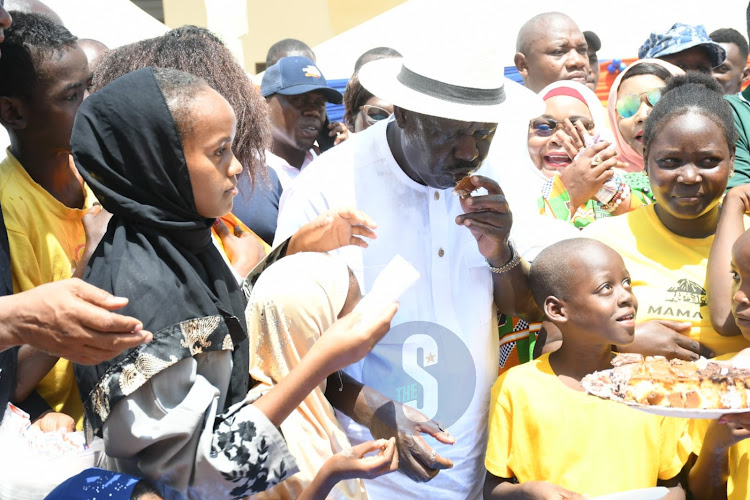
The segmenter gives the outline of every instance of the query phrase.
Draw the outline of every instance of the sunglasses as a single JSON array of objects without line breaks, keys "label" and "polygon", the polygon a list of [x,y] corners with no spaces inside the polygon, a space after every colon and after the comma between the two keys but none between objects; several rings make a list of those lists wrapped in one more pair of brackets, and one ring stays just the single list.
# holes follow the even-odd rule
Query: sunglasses
[{"label": "sunglasses", "polygon": [[379,121],[389,118],[393,114],[387,110],[377,106],[371,105],[363,105],[359,108],[364,114],[365,119],[368,124],[372,125]]},{"label": "sunglasses", "polygon": [[[559,121],[551,118],[538,118],[530,122],[530,127],[534,135],[541,137],[548,137],[553,135],[558,128],[564,127],[564,120]],[[585,118],[578,118],[575,122],[581,122],[585,129],[589,131],[593,130],[595,124],[593,121]]]},{"label": "sunglasses", "polygon": [[617,113],[623,118],[629,118],[635,115],[638,111],[643,101],[650,107],[652,107],[660,100],[663,88],[654,88],[639,94],[628,94],[617,101],[616,106]]}]

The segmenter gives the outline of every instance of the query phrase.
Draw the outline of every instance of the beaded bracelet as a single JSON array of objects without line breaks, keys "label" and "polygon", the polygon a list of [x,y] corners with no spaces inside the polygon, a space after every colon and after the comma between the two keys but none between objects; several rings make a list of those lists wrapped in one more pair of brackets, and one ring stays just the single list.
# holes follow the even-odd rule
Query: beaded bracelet
[{"label": "beaded bracelet", "polygon": [[601,209],[609,213],[614,212],[621,204],[623,200],[630,192],[630,188],[627,184],[623,183],[618,188],[618,190],[611,200],[606,204],[602,205]]}]

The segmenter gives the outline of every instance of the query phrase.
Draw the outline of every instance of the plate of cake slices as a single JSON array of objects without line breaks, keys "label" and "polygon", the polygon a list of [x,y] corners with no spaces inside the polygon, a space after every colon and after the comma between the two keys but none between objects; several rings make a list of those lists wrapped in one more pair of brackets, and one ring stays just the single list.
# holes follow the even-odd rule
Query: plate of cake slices
[{"label": "plate of cake slices", "polygon": [[593,373],[584,377],[581,382],[586,391],[596,396],[625,404],[639,410],[659,415],[686,418],[714,419],[726,414],[750,412],[750,368],[732,365],[728,362],[711,361],[703,358],[696,361],[670,360],[660,356],[644,356],[637,354],[619,354],[612,362],[613,368]]}]

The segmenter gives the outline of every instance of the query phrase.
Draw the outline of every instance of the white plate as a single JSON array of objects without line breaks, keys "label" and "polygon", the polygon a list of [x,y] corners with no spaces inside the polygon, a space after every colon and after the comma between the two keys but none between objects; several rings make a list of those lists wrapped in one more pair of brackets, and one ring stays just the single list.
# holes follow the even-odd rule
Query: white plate
[{"label": "white plate", "polygon": [[[671,417],[698,419],[717,419],[726,414],[743,413],[750,412],[750,408],[730,409],[706,409],[680,408],[646,405],[634,402],[624,400],[620,397],[612,392],[612,388],[603,384],[592,375],[588,375],[582,379],[581,384],[587,392],[598,397],[625,404],[630,407],[638,410],[657,415]],[[595,373],[608,373],[613,371],[611,369]],[[596,381],[596,385],[591,383]]]},{"label": "white plate", "polygon": [[632,490],[595,497],[591,500],[661,500],[668,494],[669,490],[665,487],[655,487],[649,488]]}]

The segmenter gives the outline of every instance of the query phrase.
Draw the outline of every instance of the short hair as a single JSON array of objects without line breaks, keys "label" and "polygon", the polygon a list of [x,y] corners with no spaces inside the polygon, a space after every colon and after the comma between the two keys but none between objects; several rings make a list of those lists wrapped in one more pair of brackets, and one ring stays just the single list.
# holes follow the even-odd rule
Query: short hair
[{"label": "short hair", "polygon": [[367,62],[379,59],[388,58],[398,58],[403,56],[398,51],[389,47],[377,47],[368,50],[361,55],[359,57],[355,63],[354,69],[354,73],[357,73],[362,66]]},{"label": "short hair", "polygon": [[643,75],[652,75],[657,77],[666,82],[671,78],[672,74],[664,66],[654,63],[640,63],[633,66],[626,71],[620,82],[620,86],[626,80],[633,77]]},{"label": "short hair", "polygon": [[730,151],[734,149],[739,136],[736,130],[731,107],[723,97],[723,89],[712,76],[694,71],[688,71],[685,75],[681,75],[670,78],[660,100],[653,108],[646,122],[643,135],[644,151],[644,156],[648,156],[648,151],[658,131],[663,130],[663,125],[674,117],[683,115],[689,112],[697,112],[709,118],[722,129]]},{"label": "short hair", "polygon": [[540,26],[554,19],[559,18],[567,20],[575,24],[575,23],[571,17],[563,13],[559,12],[547,12],[536,15],[523,24],[518,33],[516,44],[516,51],[527,55],[530,50],[533,39],[535,37]]},{"label": "short hair", "polygon": [[11,26],[5,30],[5,39],[0,45],[0,96],[29,98],[36,81],[47,76],[39,74],[38,69],[42,61],[59,52],[76,46],[77,38],[64,27],[41,14],[10,11],[13,21]]},{"label": "short hair", "polygon": [[570,295],[570,285],[576,282],[578,270],[569,264],[570,259],[581,259],[585,249],[592,245],[604,245],[596,240],[585,238],[574,238],[557,242],[547,247],[538,254],[531,264],[528,281],[531,292],[539,308],[543,310],[545,301],[549,296],[554,296],[561,300],[567,300]]},{"label": "short hair", "polygon": [[354,119],[359,110],[373,95],[361,83],[356,72],[348,82],[343,97],[343,103],[345,108],[345,112],[343,118],[344,123],[352,128],[354,127]]},{"label": "short hair", "polygon": [[92,84],[92,92],[97,90],[124,74],[146,67],[173,68],[198,76],[226,99],[233,108],[237,121],[237,129],[232,151],[243,166],[242,176],[248,175],[252,182],[267,179],[265,164],[265,151],[269,145],[271,136],[267,105],[245,72],[228,49],[223,44],[215,42],[216,36],[209,36],[203,29],[176,29],[162,36],[137,42],[111,50],[98,59]]},{"label": "short hair", "polygon": [[161,91],[183,144],[193,131],[193,113],[191,107],[192,102],[198,94],[210,88],[204,80],[192,74],[170,68],[153,68],[154,77]]},{"label": "short hair", "polygon": [[51,8],[43,2],[39,0],[5,0],[4,7],[9,11],[14,11],[28,13],[34,13],[43,15],[60,25],[64,25],[64,24],[60,16]]},{"label": "short hair", "polygon": [[287,56],[288,53],[292,52],[299,53],[310,59],[314,62],[316,62],[316,58],[312,49],[305,43],[299,40],[288,38],[274,43],[268,50],[266,58],[266,68],[267,68],[275,64],[280,59]]},{"label": "short hair", "polygon": [[221,45],[225,45],[222,39],[217,35],[206,28],[193,25],[183,25],[183,26],[170,30],[165,33],[165,36],[170,36],[176,38],[196,36],[204,37],[212,41]]},{"label": "short hair", "polygon": [[142,479],[136,483],[131,493],[130,500],[141,500],[146,497],[151,497],[156,496],[160,499],[164,500],[163,491],[164,487],[160,488],[149,479]]},{"label": "short hair", "polygon": [[742,60],[747,60],[749,51],[748,43],[744,36],[738,31],[732,28],[722,28],[712,32],[709,36],[714,42],[721,43],[730,43],[734,44],[738,47]]}]

